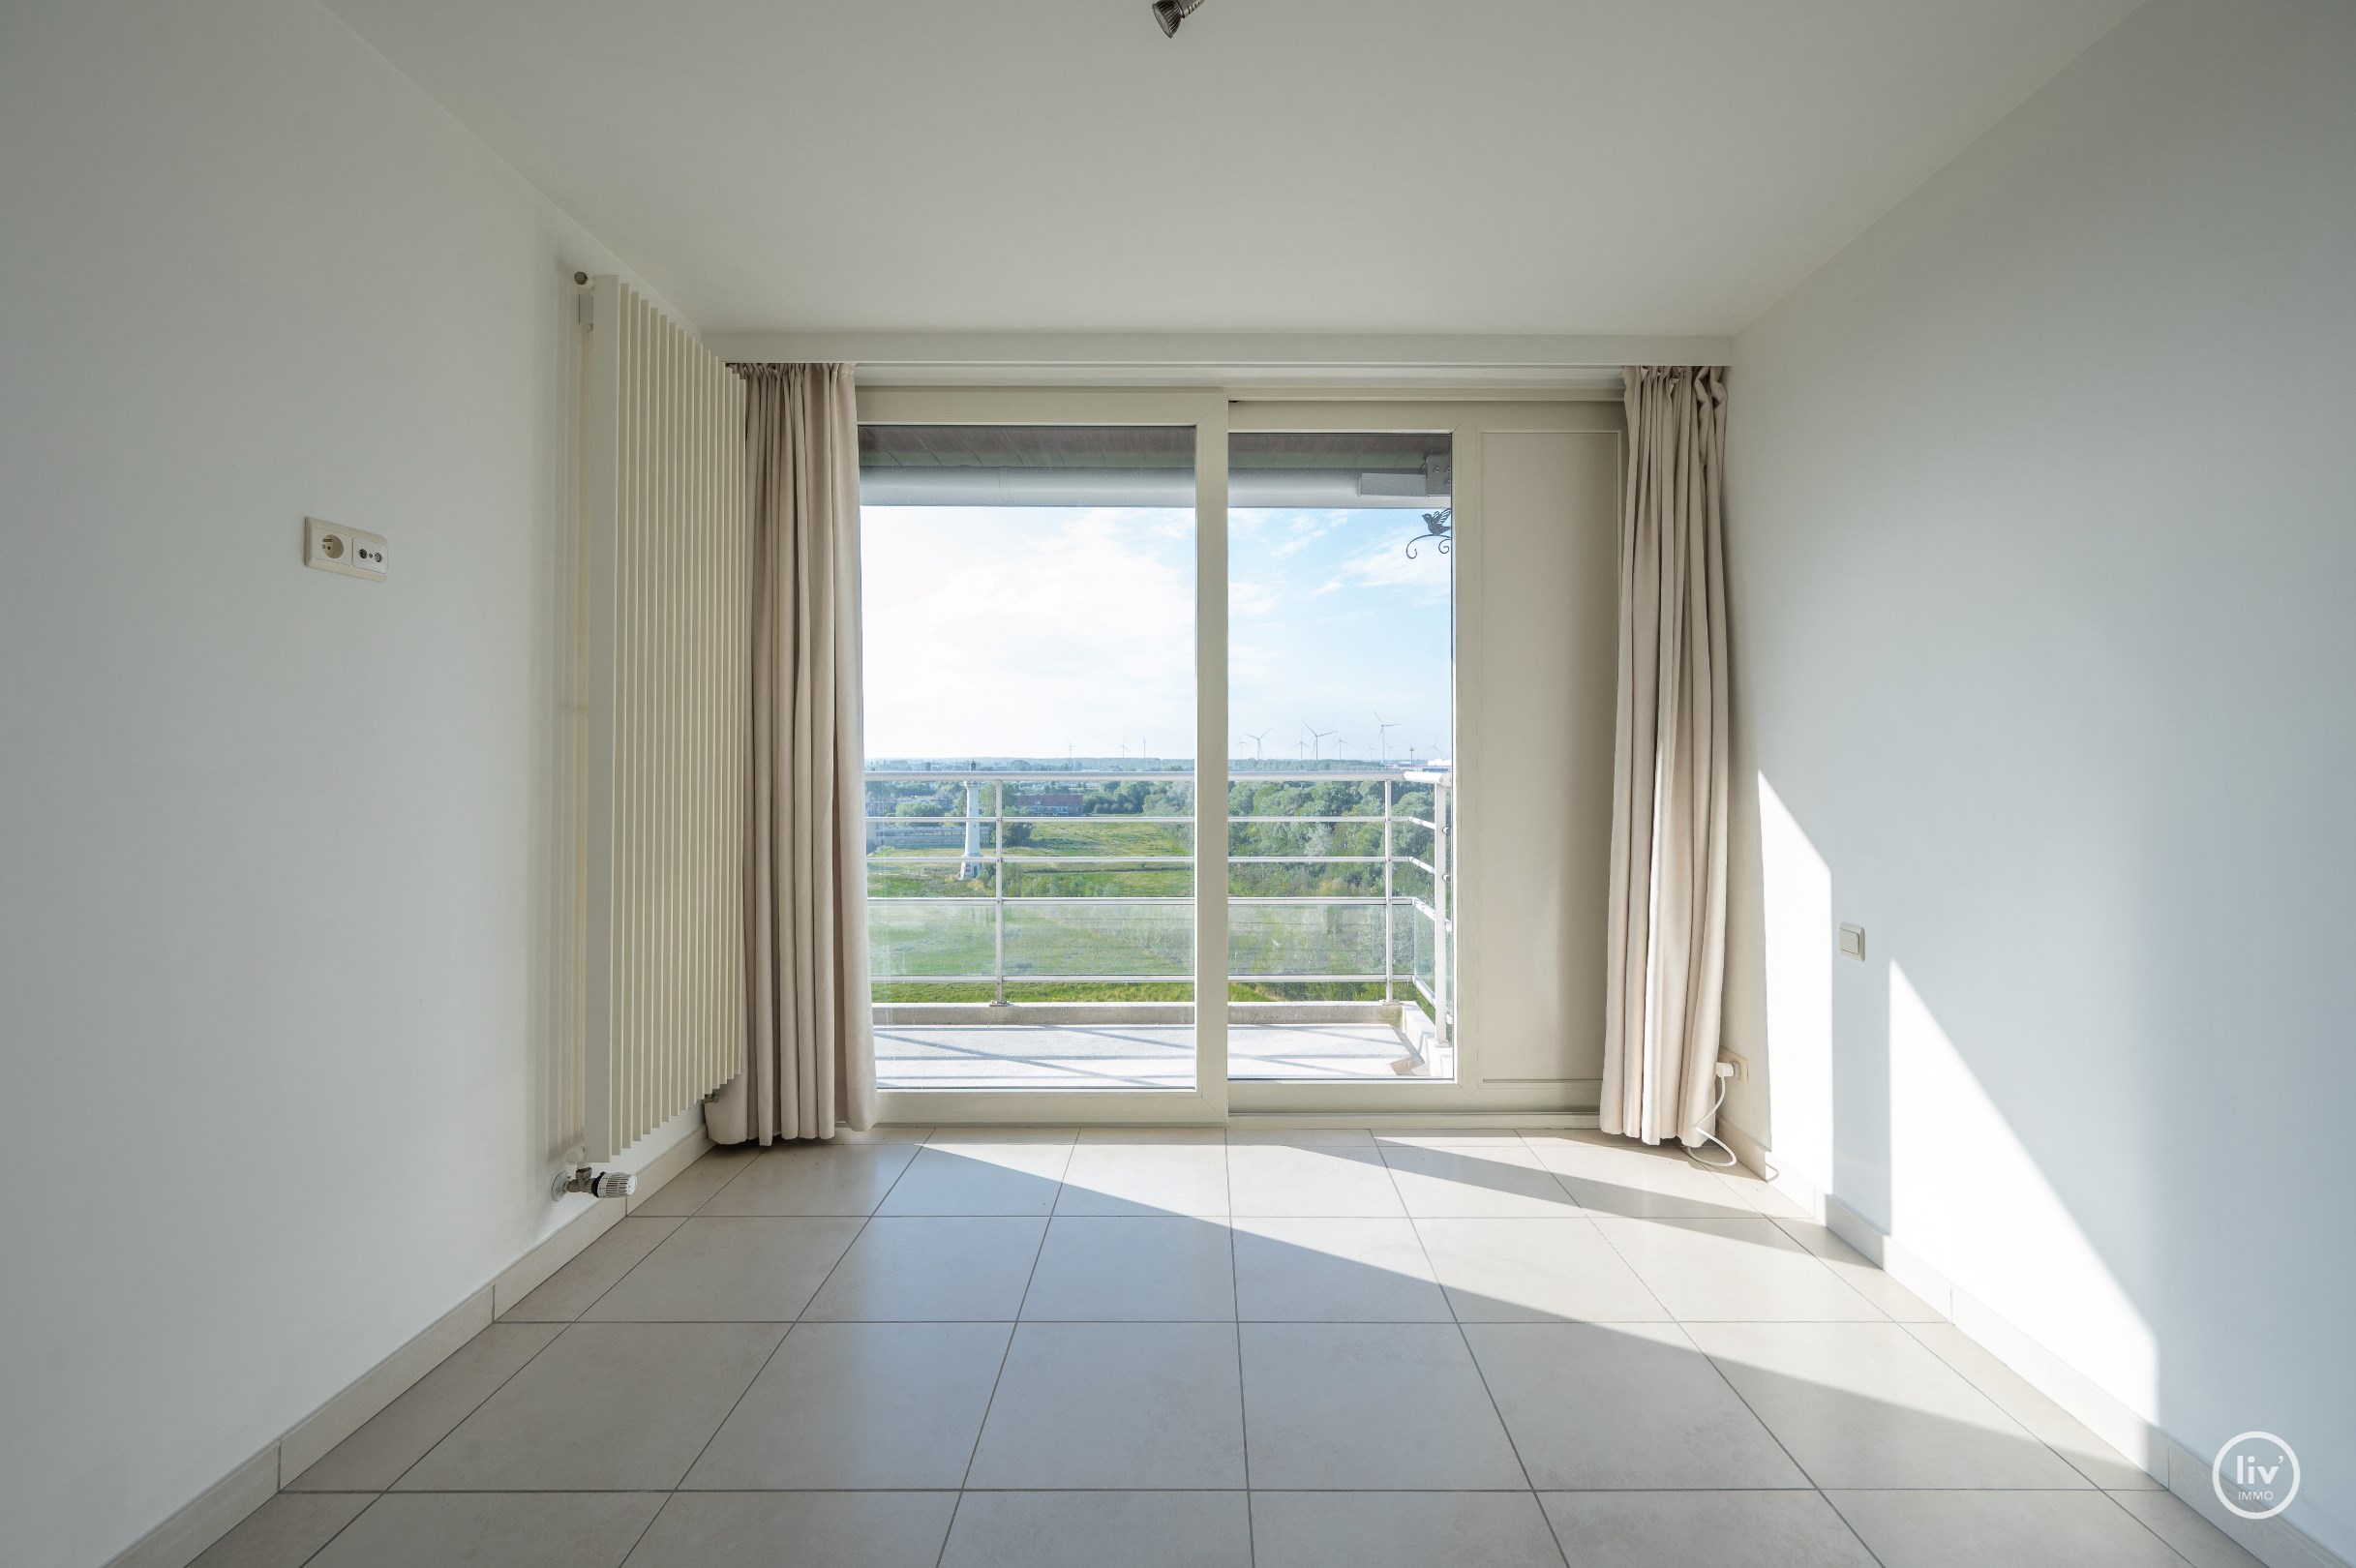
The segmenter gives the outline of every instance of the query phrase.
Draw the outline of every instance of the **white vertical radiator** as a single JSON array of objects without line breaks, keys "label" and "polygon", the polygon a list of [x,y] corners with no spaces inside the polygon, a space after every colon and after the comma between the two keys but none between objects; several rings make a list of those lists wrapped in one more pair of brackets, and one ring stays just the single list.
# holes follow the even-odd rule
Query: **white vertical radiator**
[{"label": "white vertical radiator", "polygon": [[744,383],[687,332],[613,276],[596,276],[584,288],[589,371],[586,414],[587,708],[586,921],[583,1089],[587,1160],[613,1158],[740,1072],[745,1046],[742,859],[749,667],[749,540]]}]

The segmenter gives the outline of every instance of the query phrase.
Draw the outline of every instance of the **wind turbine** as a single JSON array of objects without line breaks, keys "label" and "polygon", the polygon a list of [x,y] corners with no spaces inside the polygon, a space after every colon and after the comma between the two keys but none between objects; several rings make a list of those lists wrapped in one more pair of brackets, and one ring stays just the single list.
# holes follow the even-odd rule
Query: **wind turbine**
[{"label": "wind turbine", "polygon": [[1303,727],[1311,739],[1313,749],[1313,760],[1321,760],[1321,743],[1323,739],[1337,735],[1338,731],[1319,731],[1305,722]]},{"label": "wind turbine", "polygon": [[1378,754],[1381,761],[1387,764],[1387,729],[1395,727],[1405,727],[1399,721],[1382,721],[1378,709],[1370,709],[1377,722],[1378,732]]},{"label": "wind turbine", "polygon": [[1254,746],[1254,761],[1264,760],[1264,752],[1262,743],[1266,735],[1272,731],[1264,730],[1256,734],[1245,733],[1241,738],[1251,739]]}]

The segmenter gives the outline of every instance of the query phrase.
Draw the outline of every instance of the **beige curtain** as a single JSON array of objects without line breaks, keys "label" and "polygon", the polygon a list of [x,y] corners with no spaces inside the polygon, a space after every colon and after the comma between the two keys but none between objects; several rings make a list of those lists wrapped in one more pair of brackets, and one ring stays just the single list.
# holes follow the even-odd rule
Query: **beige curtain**
[{"label": "beige curtain", "polygon": [[1620,548],[1618,676],[1602,1129],[1656,1143],[1672,1138],[1698,1147],[1713,1130],[1725,938],[1729,794],[1728,640],[1723,562],[1724,373],[1720,368],[1629,367],[1623,372],[1629,449]]},{"label": "beige curtain", "polygon": [[743,365],[752,511],[752,703],[745,877],[748,1007],[746,1070],[707,1106],[708,1130],[717,1143],[829,1137],[841,1126],[863,1131],[874,1119],[875,1084],[865,914],[858,437],[851,365]]}]

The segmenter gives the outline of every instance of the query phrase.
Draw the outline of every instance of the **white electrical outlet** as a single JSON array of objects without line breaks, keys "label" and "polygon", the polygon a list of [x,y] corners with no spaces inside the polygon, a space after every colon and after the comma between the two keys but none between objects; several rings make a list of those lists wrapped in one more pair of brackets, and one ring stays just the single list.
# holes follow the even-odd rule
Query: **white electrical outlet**
[{"label": "white electrical outlet", "polygon": [[1732,1077],[1737,1080],[1747,1080],[1749,1076],[1746,1059],[1735,1052],[1722,1050],[1719,1055],[1719,1062],[1721,1066],[1733,1068]]},{"label": "white electrical outlet", "polygon": [[387,577],[386,541],[382,536],[334,524],[322,519],[305,518],[304,564],[314,568],[381,583]]}]

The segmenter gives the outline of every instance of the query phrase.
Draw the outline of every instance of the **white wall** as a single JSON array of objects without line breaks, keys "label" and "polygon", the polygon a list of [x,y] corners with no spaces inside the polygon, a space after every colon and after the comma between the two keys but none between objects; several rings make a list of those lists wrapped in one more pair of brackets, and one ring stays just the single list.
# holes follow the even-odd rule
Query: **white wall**
[{"label": "white wall", "polygon": [[[2356,1555],[2356,1359],[2347,1341],[2356,1285],[2356,1163],[2345,1152],[2356,895],[2356,10],[2337,0],[2153,0],[1740,337],[1733,384],[1729,528],[1743,790],[1729,1045],[1773,1066],[1735,1102],[1733,1120],[2001,1314],[2203,1457],[2245,1428],[2283,1434],[2303,1456],[2307,1489],[2289,1519],[2344,1555]],[[1828,957],[1837,920],[1868,927],[1867,963]]]},{"label": "white wall", "polygon": [[[613,260],[326,13],[303,0],[57,0],[0,12],[0,1077],[8,1184],[0,1238],[0,1559],[26,1568],[101,1563],[442,1312],[565,1218],[540,1186],[568,1107],[550,1044],[561,1018],[559,659],[574,367],[571,270]],[[307,512],[389,535],[392,578],[380,587],[301,568],[298,538]]]},{"label": "white wall", "polygon": [[1539,418],[1489,415],[1481,432],[1459,431],[1459,490],[1476,488],[1459,531],[1458,685],[1461,777],[1459,1018],[1471,1104],[1502,1108],[1591,1108],[1600,1091],[1616,666],[1617,508],[1624,422],[1617,403],[1561,405]]}]

